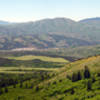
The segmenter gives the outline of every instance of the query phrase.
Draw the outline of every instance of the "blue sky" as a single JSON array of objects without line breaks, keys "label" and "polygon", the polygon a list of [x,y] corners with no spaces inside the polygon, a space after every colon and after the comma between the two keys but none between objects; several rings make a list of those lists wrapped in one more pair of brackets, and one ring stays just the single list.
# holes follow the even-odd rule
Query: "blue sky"
[{"label": "blue sky", "polygon": [[78,20],[86,18],[95,17],[100,17],[100,0],[0,0],[0,20],[4,20],[14,22],[20,22],[33,21],[42,19],[47,18],[63,17],[70,18],[74,20]]}]

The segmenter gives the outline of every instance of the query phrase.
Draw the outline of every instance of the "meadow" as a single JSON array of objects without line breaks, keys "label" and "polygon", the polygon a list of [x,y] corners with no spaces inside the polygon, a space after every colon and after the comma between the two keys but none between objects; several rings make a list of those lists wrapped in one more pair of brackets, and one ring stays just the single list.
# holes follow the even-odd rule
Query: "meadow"
[{"label": "meadow", "polygon": [[26,55],[26,56],[12,57],[6,57],[9,59],[22,60],[31,60],[38,59],[43,61],[52,62],[66,63],[69,61],[67,60],[66,60],[63,58],[58,57],[60,58],[56,57],[58,58],[51,57],[47,56],[49,57],[45,56],[40,56],[30,55]]}]

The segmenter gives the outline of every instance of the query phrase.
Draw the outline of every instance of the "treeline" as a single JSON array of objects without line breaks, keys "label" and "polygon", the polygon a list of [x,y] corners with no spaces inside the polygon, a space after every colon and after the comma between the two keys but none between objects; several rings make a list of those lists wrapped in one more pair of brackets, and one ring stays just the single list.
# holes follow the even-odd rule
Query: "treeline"
[{"label": "treeline", "polygon": [[79,81],[77,80],[82,80],[84,78],[90,78],[91,76],[91,74],[89,69],[86,65],[85,68],[83,72],[79,71],[77,73],[73,73],[72,76],[71,80],[73,81],[71,82]]},{"label": "treeline", "polygon": [[[94,76],[92,74],[91,76],[90,68],[89,70],[88,66],[85,66],[84,70],[83,71],[79,71],[75,73],[72,74],[72,76],[68,76],[67,74],[67,78],[71,80],[72,82],[76,82],[80,80],[87,79],[88,79],[87,82],[86,86],[88,91],[92,90],[92,82],[93,84],[96,80]],[[99,72],[98,74],[97,72],[97,76],[100,76]]]},{"label": "treeline", "polygon": [[37,66],[39,68],[58,68],[64,66],[57,62],[51,62],[43,61],[39,59],[29,60],[24,60],[26,61],[22,60],[9,59],[5,58],[0,58],[0,65],[2,68],[2,66],[7,67],[11,66],[10,67],[16,66],[15,67],[23,66],[26,67],[33,67]]},{"label": "treeline", "polygon": [[[10,92],[9,91],[9,86],[13,86],[13,88],[17,88],[17,87],[21,88],[32,89],[34,87],[36,87],[36,91],[40,89],[39,88],[37,85],[38,84],[42,81],[49,79],[54,76],[55,76],[55,73],[53,73],[46,71],[39,71],[41,72],[37,72],[30,74],[16,74],[18,75],[10,74],[0,74],[0,95],[4,93]],[[31,79],[36,80],[34,82],[30,83],[30,80],[33,80]]]},{"label": "treeline", "polygon": [[49,51],[41,50],[39,51],[38,49],[37,51],[35,50],[33,51],[0,51],[0,55],[3,57],[4,56],[19,56],[30,55],[43,56],[54,57],[55,58],[60,57],[68,60],[74,62],[72,61],[76,61],[76,60],[80,59],[80,58],[68,56],[66,55],[61,55],[60,53],[56,52]]}]

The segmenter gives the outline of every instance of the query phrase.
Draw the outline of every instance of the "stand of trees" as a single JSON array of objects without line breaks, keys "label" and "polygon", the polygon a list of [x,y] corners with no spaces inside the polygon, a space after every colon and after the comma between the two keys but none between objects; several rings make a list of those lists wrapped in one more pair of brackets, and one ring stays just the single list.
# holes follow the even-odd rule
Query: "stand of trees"
[{"label": "stand of trees", "polygon": [[76,72],[78,73],[73,73],[72,75],[72,79],[71,77],[72,81],[73,82],[78,81],[82,79],[84,76],[85,80],[86,78],[90,78],[91,76],[91,74],[89,69],[86,65],[83,73],[80,71]]}]

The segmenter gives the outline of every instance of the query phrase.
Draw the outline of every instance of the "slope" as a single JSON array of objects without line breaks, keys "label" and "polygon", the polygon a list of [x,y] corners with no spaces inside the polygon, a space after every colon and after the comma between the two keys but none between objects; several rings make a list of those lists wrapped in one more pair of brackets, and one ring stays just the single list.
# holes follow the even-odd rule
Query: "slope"
[{"label": "slope", "polygon": [[[100,72],[99,74],[100,66],[100,56],[93,56],[88,58],[76,61],[69,64],[62,68],[61,68],[55,72],[56,74],[52,77],[46,80],[44,80],[33,87],[34,88],[28,89],[24,88],[26,87],[20,88],[19,89],[18,84],[14,89],[11,85],[9,88],[9,92],[1,95],[0,98],[2,98],[8,100],[10,99],[11,100],[20,98],[25,100],[29,99],[27,100],[68,100],[99,100],[100,98],[100,85],[99,87],[100,79]],[[76,75],[78,71],[80,71],[82,76],[83,77],[79,80],[75,80],[77,81],[72,82],[72,78],[73,73],[76,73]],[[85,78],[84,75],[84,67],[87,66],[88,66],[91,76],[92,77]],[[31,79],[30,82],[33,82]],[[88,85],[89,84],[91,85]],[[92,87],[89,87],[90,86]]]},{"label": "slope", "polygon": [[[100,21],[95,21],[95,22],[91,20],[92,21],[86,22],[85,23],[82,21],[76,22],[70,19],[64,18],[56,18],[52,19],[46,19],[34,22],[21,23],[17,23],[6,25],[0,25],[0,49],[7,49],[24,48],[24,47],[28,48],[30,47],[38,49],[42,48],[61,48],[72,47],[88,45],[92,45],[100,43],[100,29],[99,24],[100,26]],[[92,24],[89,24],[90,23]]]}]

